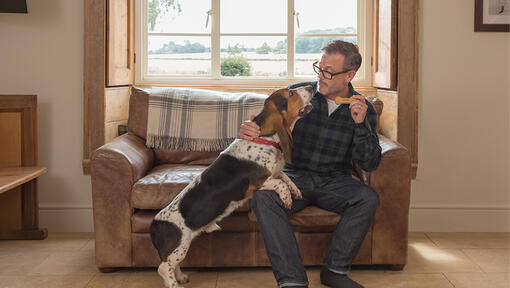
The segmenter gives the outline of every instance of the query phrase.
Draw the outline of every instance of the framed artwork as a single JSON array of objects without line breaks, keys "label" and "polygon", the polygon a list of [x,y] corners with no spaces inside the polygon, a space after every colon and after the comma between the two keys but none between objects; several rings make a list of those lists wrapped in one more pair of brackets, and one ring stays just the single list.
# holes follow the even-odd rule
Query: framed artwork
[{"label": "framed artwork", "polygon": [[475,11],[474,32],[510,32],[510,0],[475,0]]}]

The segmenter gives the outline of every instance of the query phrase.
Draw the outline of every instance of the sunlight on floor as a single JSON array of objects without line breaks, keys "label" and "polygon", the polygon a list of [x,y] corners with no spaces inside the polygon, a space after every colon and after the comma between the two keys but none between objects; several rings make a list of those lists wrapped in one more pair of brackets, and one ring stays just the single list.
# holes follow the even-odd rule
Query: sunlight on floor
[{"label": "sunlight on floor", "polygon": [[460,260],[456,256],[446,252],[444,250],[437,248],[431,247],[428,245],[421,243],[411,243],[413,244],[409,244],[409,247],[414,249],[423,257],[429,260],[447,261],[451,261]]}]

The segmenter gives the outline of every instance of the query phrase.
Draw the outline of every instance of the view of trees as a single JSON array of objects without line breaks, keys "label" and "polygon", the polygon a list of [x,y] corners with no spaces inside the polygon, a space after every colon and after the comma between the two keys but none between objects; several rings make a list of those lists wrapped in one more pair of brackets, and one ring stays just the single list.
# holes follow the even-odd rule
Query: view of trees
[{"label": "view of trees", "polygon": [[[281,53],[286,53],[287,40],[283,41],[279,41],[274,47],[270,47],[265,41],[259,48],[246,48],[238,43],[234,46],[229,46],[226,48],[221,48],[220,52],[226,52],[232,55],[239,54],[243,52],[255,52],[258,54]],[[160,54],[183,53],[195,53],[210,52],[210,49],[199,43],[191,43],[187,40],[184,45],[177,44],[171,41],[160,49],[153,51],[149,51],[149,54]],[[300,37],[302,38],[297,38],[295,43],[296,53],[321,53],[320,49],[328,42],[339,37]],[[324,30],[311,30],[304,33],[311,34],[337,33],[339,34],[356,33],[355,28],[351,27],[339,28]],[[340,37],[341,40],[348,41],[352,41],[352,38],[346,37]],[[171,1],[169,0],[161,0],[164,1]],[[357,44],[355,39],[354,44]]]},{"label": "view of trees", "polygon": [[[157,19],[160,14],[168,12],[170,9],[174,10],[178,13],[182,12],[181,6],[178,0],[148,0],[148,18],[149,30],[153,32]],[[234,46],[230,46],[227,48],[221,48],[220,52],[226,52],[231,55],[235,55],[244,52],[255,52],[258,54],[281,53],[286,53],[287,41],[279,41],[274,47],[270,47],[265,41],[259,48],[246,48],[241,44],[238,43]],[[210,49],[199,43],[191,43],[188,41],[183,45],[171,41],[158,50],[151,50],[148,54],[164,54],[187,53],[197,53],[210,52]],[[296,53],[319,53],[322,46],[326,43],[338,37],[303,37],[297,38],[295,43]],[[329,33],[340,34],[356,34],[356,28],[352,27],[341,28],[339,27],[332,29],[315,29],[304,32],[304,34],[325,34]],[[340,39],[348,41],[352,39],[345,37],[340,37]]]},{"label": "view of trees", "polygon": [[192,43],[188,40],[186,40],[184,45],[176,44],[175,42],[171,41],[168,43],[163,45],[163,47],[157,50],[153,51],[149,51],[149,54],[163,54],[186,53],[197,53],[210,52],[210,48],[207,48],[203,45],[199,43]]},{"label": "view of trees", "polygon": [[177,10],[178,13],[182,12],[181,6],[179,2],[179,0],[151,0],[149,1],[148,2],[148,19],[149,27],[150,31],[154,31],[154,29],[157,19],[160,14],[164,12],[168,12],[170,8],[174,10]]}]

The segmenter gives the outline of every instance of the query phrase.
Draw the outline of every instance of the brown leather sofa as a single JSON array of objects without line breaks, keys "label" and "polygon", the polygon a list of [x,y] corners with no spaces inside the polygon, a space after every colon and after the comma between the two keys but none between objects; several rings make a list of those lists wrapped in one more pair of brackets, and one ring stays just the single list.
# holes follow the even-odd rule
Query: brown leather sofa
[{"label": "brown leather sofa", "polygon": [[[158,255],[151,242],[149,231],[150,224],[157,211],[164,207],[197,175],[216,158],[219,152],[174,151],[150,149],[145,146],[148,102],[148,93],[133,87],[131,98],[127,133],[102,146],[94,152],[91,163],[91,171],[95,238],[95,254],[97,267],[103,272],[109,272],[118,267],[157,267],[160,262]],[[353,264],[384,264],[395,270],[402,269],[406,263],[410,188],[410,158],[408,150],[401,145],[381,135],[382,159],[377,170],[369,173],[354,168],[353,174],[372,186],[379,194],[381,202],[372,225]],[[247,204],[219,223],[222,230],[196,237],[181,267],[266,266],[270,266],[265,250],[262,236],[258,231],[258,225],[248,218],[249,208]],[[341,216],[311,206],[290,217],[305,265],[321,265],[325,251],[329,243],[330,235]],[[380,110],[380,105],[374,105]]]}]

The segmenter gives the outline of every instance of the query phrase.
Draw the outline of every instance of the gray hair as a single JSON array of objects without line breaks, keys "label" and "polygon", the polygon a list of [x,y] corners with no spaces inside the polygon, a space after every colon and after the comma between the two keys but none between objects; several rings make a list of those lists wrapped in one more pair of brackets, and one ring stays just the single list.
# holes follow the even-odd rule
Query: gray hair
[{"label": "gray hair", "polygon": [[345,56],[344,66],[344,70],[353,70],[357,71],[361,65],[362,61],[362,58],[359,52],[357,45],[352,44],[352,43],[340,40],[332,40],[320,49],[326,54],[332,54],[337,53],[341,54]]}]

